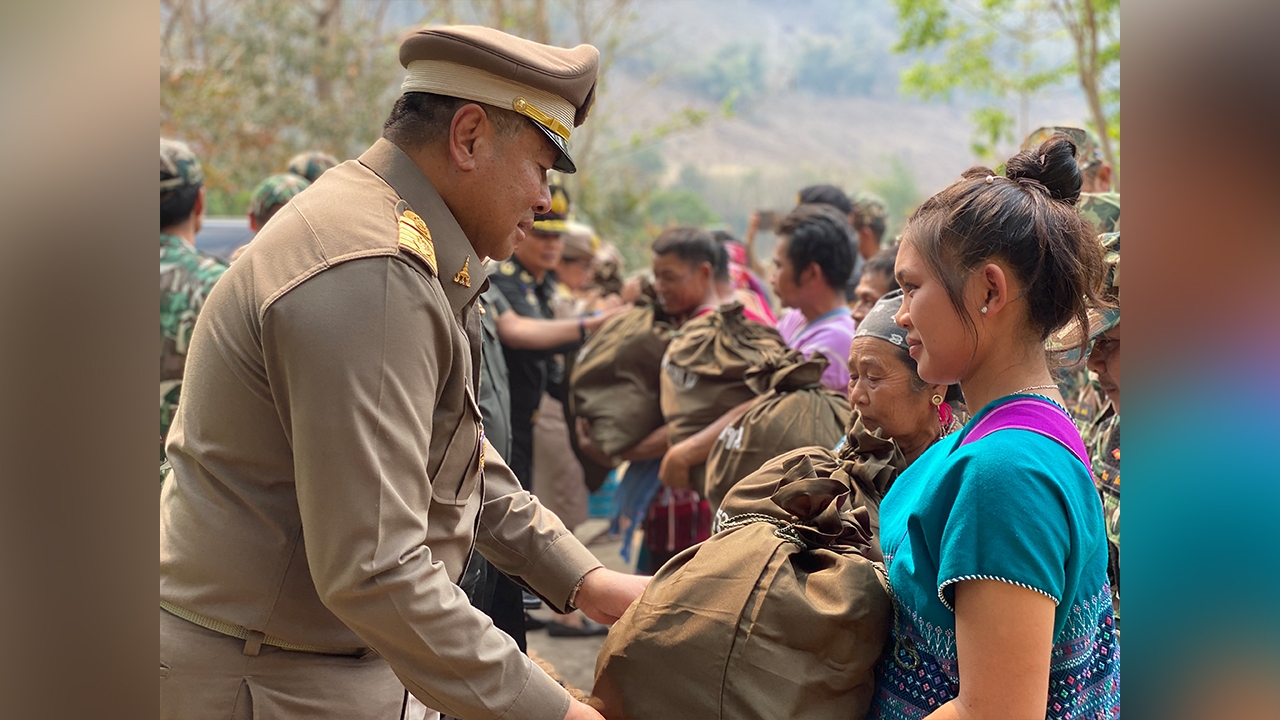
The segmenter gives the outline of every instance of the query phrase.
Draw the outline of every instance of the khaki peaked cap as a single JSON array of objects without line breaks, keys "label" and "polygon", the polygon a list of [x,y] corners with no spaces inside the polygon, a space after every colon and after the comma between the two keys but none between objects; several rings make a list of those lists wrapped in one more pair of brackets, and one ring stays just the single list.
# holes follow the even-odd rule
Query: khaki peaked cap
[{"label": "khaki peaked cap", "polygon": [[592,45],[583,44],[571,49],[554,47],[519,38],[492,28],[462,25],[429,27],[416,31],[403,41],[400,48],[400,62],[408,71],[401,92],[427,92],[480,102],[521,113],[530,118],[562,152],[555,169],[570,173],[577,171],[568,153],[567,143],[572,130],[584,122],[594,101],[600,52]]}]

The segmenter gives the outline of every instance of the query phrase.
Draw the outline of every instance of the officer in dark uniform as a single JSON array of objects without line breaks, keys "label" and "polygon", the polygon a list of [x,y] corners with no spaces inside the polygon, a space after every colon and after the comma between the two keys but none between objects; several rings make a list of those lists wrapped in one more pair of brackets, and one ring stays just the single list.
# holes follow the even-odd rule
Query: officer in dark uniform
[{"label": "officer in dark uniform", "polygon": [[[490,282],[500,291],[517,315],[541,320],[549,320],[555,318],[551,303],[556,294],[556,277],[554,271],[562,253],[569,214],[569,198],[562,185],[551,184],[551,211],[537,216],[527,241],[519,245],[511,258],[501,263],[490,275]],[[530,490],[532,480],[533,426],[541,399],[548,386],[559,382],[563,370],[552,358],[557,353],[574,351],[575,345],[546,349],[520,348],[504,343],[504,354],[510,377],[512,445],[509,464],[523,486]]]}]

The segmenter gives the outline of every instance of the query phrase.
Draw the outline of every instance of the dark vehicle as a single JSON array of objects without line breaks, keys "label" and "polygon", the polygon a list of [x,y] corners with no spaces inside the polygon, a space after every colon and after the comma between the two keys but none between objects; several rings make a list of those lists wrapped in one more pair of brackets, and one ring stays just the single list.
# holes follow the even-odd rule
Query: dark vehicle
[{"label": "dark vehicle", "polygon": [[205,216],[201,230],[195,237],[195,244],[198,250],[214,255],[228,261],[235,249],[249,242],[254,235],[246,216],[234,217],[215,217]]}]

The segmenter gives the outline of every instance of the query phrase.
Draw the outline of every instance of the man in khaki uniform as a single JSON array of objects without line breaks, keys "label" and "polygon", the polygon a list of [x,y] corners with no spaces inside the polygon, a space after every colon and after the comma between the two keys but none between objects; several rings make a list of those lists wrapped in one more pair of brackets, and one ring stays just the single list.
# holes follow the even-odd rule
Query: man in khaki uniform
[{"label": "man in khaki uniform", "polygon": [[557,610],[581,609],[599,622],[612,622],[640,594],[647,579],[610,572],[524,490],[486,439],[476,401],[481,335],[476,298],[486,286],[481,259],[507,257],[550,203],[546,170],[575,171],[565,140],[587,115],[594,93],[598,51],[585,45],[569,50],[538,45],[484,27],[436,27],[414,33],[402,44],[400,56],[409,73],[379,141],[359,158],[331,169],[283,208],[212,292],[191,341],[183,398],[167,444],[174,472],[160,499],[161,718],[399,718],[407,689],[429,707],[460,718],[599,718],[532,663],[456,586],[473,545],[500,570],[520,578]]}]

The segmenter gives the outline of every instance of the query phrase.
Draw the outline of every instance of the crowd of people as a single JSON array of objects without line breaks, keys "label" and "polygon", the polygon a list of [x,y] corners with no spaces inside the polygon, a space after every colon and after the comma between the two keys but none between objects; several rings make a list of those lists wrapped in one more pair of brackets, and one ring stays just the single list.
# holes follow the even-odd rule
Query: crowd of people
[{"label": "crowd of people", "polygon": [[[378,143],[356,160],[304,152],[256,187],[247,213],[256,237],[225,262],[194,249],[204,210],[203,173],[194,152],[179,140],[161,139],[161,605],[162,717],[191,717],[205,702],[236,708],[237,718],[314,707],[364,718],[375,707],[433,709],[457,717],[599,717],[561,693],[521,656],[529,631],[568,636],[603,634],[671,559],[727,527],[716,506],[733,484],[718,477],[716,454],[752,442],[752,409],[785,391],[758,378],[817,361],[808,390],[826,389],[844,409],[836,438],[789,436],[776,455],[819,444],[837,452],[889,441],[902,460],[866,498],[894,612],[867,717],[1119,717],[1119,198],[1093,136],[1079,127],[1049,126],[1032,133],[1001,170],[956,168],[958,180],[916,208],[896,237],[886,235],[889,209],[880,197],[824,184],[802,188],[786,212],[754,211],[741,240],[722,228],[668,227],[653,239],[649,267],[625,269],[619,252],[576,212],[562,174],[575,171],[564,141],[590,110],[598,55],[594,48],[554,49],[481,28],[433,28],[411,35],[400,51],[409,76]],[[611,525],[636,576],[605,571],[570,533],[586,519],[589,494],[615,488]],[[651,359],[608,356],[617,380],[578,382],[588,364],[639,339],[659,343]],[[634,422],[624,448],[604,428]],[[545,603],[559,612],[549,623],[527,612]],[[648,403],[606,408],[625,391]],[[257,660],[256,669],[229,669],[235,656]],[[766,233],[774,237],[771,257],[758,250]]]}]

